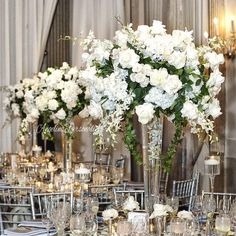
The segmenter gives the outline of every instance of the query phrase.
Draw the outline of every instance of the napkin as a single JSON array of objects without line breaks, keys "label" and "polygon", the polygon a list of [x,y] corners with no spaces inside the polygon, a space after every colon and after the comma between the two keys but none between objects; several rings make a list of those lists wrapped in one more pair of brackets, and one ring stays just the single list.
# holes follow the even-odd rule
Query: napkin
[{"label": "napkin", "polygon": [[[25,227],[19,227],[17,228],[11,228],[4,230],[4,235],[9,236],[37,236],[35,235],[42,236],[47,236],[47,232],[46,229],[35,228]],[[56,234],[55,230],[54,232],[50,233],[50,235],[54,235]]]},{"label": "napkin", "polygon": [[28,227],[40,228],[44,228],[44,229],[46,228],[44,224],[43,225],[42,221],[38,220],[31,220],[29,221],[22,221],[19,225],[19,226]]}]

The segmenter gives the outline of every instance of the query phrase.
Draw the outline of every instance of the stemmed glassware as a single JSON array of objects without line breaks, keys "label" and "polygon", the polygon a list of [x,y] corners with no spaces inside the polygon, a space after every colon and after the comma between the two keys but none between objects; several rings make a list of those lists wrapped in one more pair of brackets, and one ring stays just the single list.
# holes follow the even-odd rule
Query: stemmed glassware
[{"label": "stemmed glassware", "polygon": [[58,235],[62,236],[66,235],[64,233],[66,227],[68,226],[71,214],[71,208],[69,203],[61,202],[57,203],[51,203],[50,208],[49,206],[50,218],[51,220],[54,224],[57,230]]},{"label": "stemmed glassware", "polygon": [[195,196],[193,203],[193,212],[196,218],[197,225],[197,229],[196,229],[199,233],[200,229],[200,215],[202,212],[202,196],[200,195],[196,195],[198,196]]},{"label": "stemmed glassware", "polygon": [[50,218],[50,212],[48,208],[48,210],[46,209],[43,210],[42,219],[42,223],[45,227],[47,231],[47,236],[50,236],[50,230],[53,224]]},{"label": "stemmed glassware", "polygon": [[211,194],[213,198],[214,188],[214,183],[215,177],[216,175],[220,175],[220,156],[216,156],[212,155],[206,157],[204,163],[205,171],[205,175],[208,175],[210,179],[211,190]]},{"label": "stemmed glassware", "polygon": [[172,207],[173,211],[173,213],[172,213],[174,217],[176,214],[177,214],[179,206],[179,198],[174,196],[170,197],[166,197],[166,204]]}]

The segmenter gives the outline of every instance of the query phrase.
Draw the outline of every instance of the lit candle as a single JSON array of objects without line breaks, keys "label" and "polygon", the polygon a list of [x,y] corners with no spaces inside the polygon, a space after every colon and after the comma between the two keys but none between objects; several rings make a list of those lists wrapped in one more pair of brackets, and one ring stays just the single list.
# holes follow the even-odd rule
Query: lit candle
[{"label": "lit candle", "polygon": [[231,33],[235,33],[235,27],[234,22],[234,18],[232,16],[231,21]]},{"label": "lit candle", "polygon": [[205,165],[218,165],[219,164],[219,160],[214,157],[215,156],[210,156],[210,159],[206,160],[205,161]]},{"label": "lit candle", "polygon": [[219,30],[218,19],[216,16],[213,20],[214,28],[214,34],[217,36],[219,36]]}]

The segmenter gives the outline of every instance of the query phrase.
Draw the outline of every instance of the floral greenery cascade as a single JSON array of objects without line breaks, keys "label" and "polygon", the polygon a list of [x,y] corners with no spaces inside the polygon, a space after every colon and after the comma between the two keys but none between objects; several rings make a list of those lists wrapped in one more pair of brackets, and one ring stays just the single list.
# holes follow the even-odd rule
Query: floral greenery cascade
[{"label": "floral greenery cascade", "polygon": [[8,88],[8,95],[5,101],[5,108],[9,114],[9,118],[18,117],[22,118],[18,136],[21,141],[24,141],[24,136],[30,123],[34,122],[41,116],[44,122],[43,131],[46,136],[50,136],[50,132],[47,125],[52,121],[60,127],[62,127],[68,137],[72,137],[72,127],[70,127],[70,120],[83,109],[86,103],[84,99],[84,93],[85,89],[78,77],[78,71],[77,67],[70,67],[67,63],[63,63],[62,67],[57,69],[53,68],[49,68],[43,73],[40,72],[31,79],[24,79],[17,84]]},{"label": "floral greenery cascade", "polygon": [[[90,100],[90,108],[93,107],[93,113],[101,121],[94,133],[101,137],[104,132],[109,132],[115,141],[116,133],[121,127],[121,123],[125,120],[125,142],[128,146],[133,156],[140,160],[141,156],[136,148],[136,142],[134,129],[132,121],[133,114],[136,112],[139,122],[146,125],[155,117],[159,117],[162,113],[175,125],[176,131],[168,150],[167,155],[163,160],[165,168],[169,169],[178,144],[181,140],[183,133],[183,128],[190,124],[192,133],[198,133],[203,131],[210,135],[214,127],[213,120],[222,113],[216,96],[220,91],[224,78],[219,70],[219,65],[224,62],[223,55],[217,53],[207,46],[196,48],[191,31],[174,30],[171,34],[167,34],[164,25],[158,21],[153,21],[153,26],[142,25],[138,27],[136,31],[132,29],[132,25],[124,26],[116,33],[113,41],[106,40],[102,41],[96,39],[91,31],[87,38],[81,43],[86,52],[82,55],[86,67],[78,73],[87,88],[85,94]],[[90,110],[85,107],[84,114]]]}]

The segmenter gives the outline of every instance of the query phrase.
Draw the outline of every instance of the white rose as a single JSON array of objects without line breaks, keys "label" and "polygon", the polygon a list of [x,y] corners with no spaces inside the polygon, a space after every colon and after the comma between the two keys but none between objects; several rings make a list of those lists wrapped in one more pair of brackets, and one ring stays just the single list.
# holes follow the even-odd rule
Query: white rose
[{"label": "white rose", "polygon": [[176,51],[175,51],[169,56],[168,61],[168,63],[176,67],[176,69],[179,69],[184,67],[185,65],[186,60],[186,56],[184,52]]},{"label": "white rose", "polygon": [[135,111],[136,109],[136,113],[138,116],[138,121],[143,124],[147,124],[149,122],[153,119],[154,113],[155,112],[154,109],[153,105],[149,103],[144,103],[144,104],[137,106],[136,105]]},{"label": "white rose", "polygon": [[87,107],[86,107],[81,111],[80,111],[78,115],[82,118],[87,118],[89,115],[89,111]]},{"label": "white rose", "polygon": [[207,82],[207,86],[210,87],[217,86],[217,87],[221,85],[224,81],[224,77],[223,77],[221,72],[217,69],[213,71],[210,75],[210,77],[208,81]]},{"label": "white rose", "polygon": [[24,95],[23,91],[22,90],[18,90],[16,93],[16,97],[18,98],[22,98]]},{"label": "white rose", "polygon": [[173,209],[168,205],[158,204],[154,204],[153,209],[154,207],[154,210],[150,217],[150,219],[153,219],[154,218],[168,215],[169,212],[173,212]]},{"label": "white rose", "polygon": [[213,70],[219,66],[219,65],[224,63],[224,58],[223,54],[218,54],[214,51],[212,52],[208,52],[204,55],[204,59],[209,63],[209,65]]},{"label": "white rose", "polygon": [[14,102],[11,106],[11,108],[13,112],[14,116],[20,116],[20,112],[19,105],[15,103]]},{"label": "white rose", "polygon": [[118,217],[118,211],[114,209],[106,209],[108,210],[104,210],[102,213],[103,218],[106,222],[106,220],[114,219]]},{"label": "white rose", "polygon": [[121,31],[116,31],[115,36],[115,38],[114,38],[117,44],[122,47],[126,45],[128,40],[128,35]]},{"label": "white rose", "polygon": [[33,119],[38,119],[39,115],[39,113],[38,109],[34,108],[32,109],[30,114]]},{"label": "white rose", "polygon": [[183,116],[184,117],[188,118],[190,120],[194,120],[198,118],[198,109],[196,104],[195,104],[191,101],[186,101],[184,104],[182,109],[181,112]]},{"label": "white rose", "polygon": [[139,57],[135,52],[133,49],[129,49],[129,48],[127,49],[119,52],[119,54],[118,61],[123,68],[132,68],[137,62],[138,64],[139,58]]},{"label": "white rose", "polygon": [[169,95],[173,95],[179,91],[182,87],[182,82],[180,81],[178,76],[176,75],[169,75],[163,86],[163,88]]},{"label": "white rose", "polygon": [[62,107],[56,114],[55,112],[55,117],[60,120],[64,120],[66,117],[66,113]]},{"label": "white rose", "polygon": [[178,212],[177,217],[181,219],[192,220],[194,217],[192,213],[193,212],[183,210],[183,211]]},{"label": "white rose", "polygon": [[139,208],[139,203],[136,201],[135,201],[133,196],[129,196],[125,201],[123,205],[123,209],[128,211],[139,210],[140,206]]},{"label": "white rose", "polygon": [[48,101],[48,106],[49,110],[55,111],[58,107],[59,106],[58,102],[54,99],[52,99]]},{"label": "white rose", "polygon": [[62,65],[63,66],[59,69],[66,70],[70,68],[68,63],[67,62],[63,62]]},{"label": "white rose", "polygon": [[90,106],[89,104],[88,109],[89,115],[95,119],[97,119],[102,118],[103,114],[103,111],[101,105],[92,100],[90,103]]},{"label": "white rose", "polygon": [[213,101],[212,102],[205,105],[208,105],[208,107],[205,112],[207,113],[205,114],[212,116],[213,118],[214,119],[221,115],[222,114],[221,109],[219,102],[219,100],[215,98],[211,100]]},{"label": "white rose", "polygon": [[47,107],[48,101],[43,95],[36,97],[35,101],[37,108],[41,111],[45,111],[46,107]]},{"label": "white rose", "polygon": [[168,76],[168,72],[166,68],[162,68],[158,70],[156,69],[152,70],[152,72],[150,74],[150,84],[154,86],[159,87],[159,86],[161,87],[164,83]]},{"label": "white rose", "polygon": [[166,31],[165,26],[166,25],[163,25],[161,21],[153,20],[153,24],[151,28],[151,32],[154,34],[165,34]]}]

